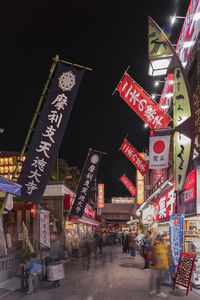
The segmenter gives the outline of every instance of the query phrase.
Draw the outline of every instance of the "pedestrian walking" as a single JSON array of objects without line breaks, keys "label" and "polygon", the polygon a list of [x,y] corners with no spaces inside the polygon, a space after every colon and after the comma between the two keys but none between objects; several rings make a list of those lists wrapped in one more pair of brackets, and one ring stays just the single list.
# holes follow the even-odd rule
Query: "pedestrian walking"
[{"label": "pedestrian walking", "polygon": [[25,272],[26,270],[28,274],[29,286],[29,288],[27,292],[27,294],[31,294],[36,291],[37,291],[39,283],[39,279],[38,277],[42,272],[42,264],[41,260],[37,259],[36,254],[35,252],[31,254],[31,258],[29,262],[27,264],[25,268]]},{"label": "pedestrian walking", "polygon": [[90,267],[91,258],[91,256],[93,249],[93,241],[92,236],[88,234],[87,236],[86,234],[85,245],[85,251],[87,259],[87,263],[86,267],[88,271]]},{"label": "pedestrian walking", "polygon": [[129,244],[130,248],[131,257],[135,258],[136,254],[136,242],[135,237],[136,239],[136,234],[132,233],[131,235]]},{"label": "pedestrian walking", "polygon": [[[51,239],[50,254],[48,258],[47,256],[47,266],[48,264],[47,270],[50,269],[48,270],[52,269],[49,267],[52,267],[59,264],[59,260],[63,259],[63,255],[62,257],[60,256],[61,252],[63,254],[63,251],[61,251],[61,245],[59,237],[57,234],[58,233],[52,233],[50,237]],[[51,288],[56,288],[60,286],[60,280],[58,279],[52,281],[52,285],[48,287]]]},{"label": "pedestrian walking", "polygon": [[145,236],[143,240],[142,249],[142,254],[145,261],[145,265],[143,269],[149,269],[149,253],[147,252],[151,251],[152,243],[151,235],[151,231],[147,231]]},{"label": "pedestrian walking", "polygon": [[167,245],[165,245],[163,239],[161,235],[157,235],[154,244],[152,248],[152,254],[151,261],[152,261],[150,278],[149,283],[149,290],[150,295],[154,295],[157,294],[157,297],[163,298],[167,298],[167,294],[161,291],[161,282],[164,275],[164,273],[168,268],[168,252]]},{"label": "pedestrian walking", "polygon": [[124,241],[123,252],[128,253],[129,253],[129,236],[127,233],[124,239]]}]

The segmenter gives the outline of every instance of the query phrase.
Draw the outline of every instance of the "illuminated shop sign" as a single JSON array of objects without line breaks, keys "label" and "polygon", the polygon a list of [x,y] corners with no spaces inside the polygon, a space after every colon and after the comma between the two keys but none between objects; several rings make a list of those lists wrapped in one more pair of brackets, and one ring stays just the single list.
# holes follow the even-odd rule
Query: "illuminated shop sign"
[{"label": "illuminated shop sign", "polygon": [[175,191],[175,187],[174,187],[171,189],[163,195],[153,203],[154,211],[154,221],[160,221],[169,220],[170,216],[172,216],[175,214],[176,196]]},{"label": "illuminated shop sign", "polygon": [[196,176],[196,169],[194,169],[189,175],[186,182],[185,189],[183,194],[184,196],[184,200],[185,214],[197,213],[196,212]]},{"label": "illuminated shop sign", "polygon": [[200,31],[200,0],[191,0],[188,9],[183,26],[181,32],[177,45],[176,50],[183,65],[185,67],[187,63],[192,50],[195,43],[197,39],[198,34]]},{"label": "illuminated shop sign", "polygon": [[[136,174],[136,178],[137,194],[137,204],[140,205],[144,202],[144,176],[137,170]],[[144,160],[144,153],[140,153],[140,155]]]},{"label": "illuminated shop sign", "polygon": [[98,184],[98,208],[103,208],[104,206],[104,184]]},{"label": "illuminated shop sign", "polygon": [[175,187],[172,187],[170,190],[156,200],[153,204],[149,206],[145,209],[143,211],[143,222],[146,223],[151,223],[152,221],[156,222],[160,221],[164,221],[169,220],[170,216],[173,216],[175,213],[176,200]]},{"label": "illuminated shop sign", "polygon": [[135,198],[133,197],[112,197],[111,200],[113,204],[134,204],[135,202]]},{"label": "illuminated shop sign", "polygon": [[95,219],[95,213],[87,204],[84,210],[83,215],[84,215],[93,219]]}]

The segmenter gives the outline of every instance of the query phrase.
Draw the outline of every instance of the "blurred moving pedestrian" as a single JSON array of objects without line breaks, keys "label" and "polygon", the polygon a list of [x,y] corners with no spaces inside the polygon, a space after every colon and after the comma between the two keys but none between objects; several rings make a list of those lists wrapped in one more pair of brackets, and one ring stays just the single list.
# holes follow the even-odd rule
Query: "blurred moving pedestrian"
[{"label": "blurred moving pedestrian", "polygon": [[129,253],[129,236],[127,233],[124,239],[124,241],[123,252],[128,253]]},{"label": "blurred moving pedestrian", "polygon": [[[59,260],[63,259],[63,255],[62,257],[63,251],[61,249],[61,243],[59,237],[57,233],[52,233],[50,237],[51,240],[50,253],[49,257],[47,257],[47,265],[50,266],[54,264],[54,265],[59,262]],[[52,284],[49,288],[56,288],[60,286],[60,280],[55,280],[51,282],[53,283]]]},{"label": "blurred moving pedestrian", "polygon": [[154,244],[152,248],[152,254],[151,261],[152,261],[150,278],[149,283],[149,284],[150,295],[154,295],[157,294],[157,297],[166,298],[167,298],[167,294],[163,293],[161,290],[161,282],[164,275],[164,273],[168,268],[168,250],[167,245],[164,244],[164,241],[161,235],[157,235],[156,240],[155,238]]},{"label": "blurred moving pedestrian", "polygon": [[86,268],[88,271],[90,267],[91,258],[91,256],[93,249],[93,240],[91,235],[89,234],[87,234],[85,240],[85,251],[87,259],[87,263]]},{"label": "blurred moving pedestrian", "polygon": [[132,233],[130,237],[130,242],[129,243],[130,249],[131,257],[135,258],[136,254],[136,242],[135,237],[136,239],[136,234],[134,233]]},{"label": "blurred moving pedestrian", "polygon": [[142,249],[142,254],[145,261],[145,265],[143,269],[149,269],[149,253],[147,252],[151,251],[152,243],[151,235],[151,231],[147,231],[145,236],[143,240]]},{"label": "blurred moving pedestrian", "polygon": [[29,285],[29,289],[27,292],[27,294],[31,294],[35,291],[37,291],[39,283],[39,279],[38,277],[42,272],[42,264],[41,260],[37,259],[37,256],[35,252],[31,254],[31,258],[29,262],[27,264],[25,268],[25,272],[26,270],[28,274]]}]

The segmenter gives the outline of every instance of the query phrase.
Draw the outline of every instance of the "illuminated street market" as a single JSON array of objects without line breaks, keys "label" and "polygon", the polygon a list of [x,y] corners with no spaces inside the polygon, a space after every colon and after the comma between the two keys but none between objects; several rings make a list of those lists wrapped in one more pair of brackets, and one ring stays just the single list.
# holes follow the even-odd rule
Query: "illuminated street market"
[{"label": "illuminated street market", "polygon": [[70,1],[11,1],[3,4],[1,23],[1,112],[0,132],[1,138],[0,161],[0,299],[9,300],[32,299],[108,300],[157,299],[200,299],[200,0],[134,1]]}]

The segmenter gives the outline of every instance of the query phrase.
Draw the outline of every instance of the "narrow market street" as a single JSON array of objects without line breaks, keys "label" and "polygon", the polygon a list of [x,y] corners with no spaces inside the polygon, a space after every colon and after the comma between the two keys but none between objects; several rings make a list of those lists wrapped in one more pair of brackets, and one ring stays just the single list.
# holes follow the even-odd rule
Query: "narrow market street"
[{"label": "narrow market street", "polygon": [[[96,259],[92,254],[91,262],[89,270],[87,270],[86,258],[74,258],[65,264],[65,279],[61,281],[61,287],[53,289],[47,289],[51,282],[43,281],[41,282],[39,291],[30,295],[17,291],[11,293],[3,296],[3,290],[0,289],[0,297],[5,300],[32,299],[41,300],[39,299],[80,300],[128,300],[135,299],[139,300],[150,299],[160,299],[155,296],[150,296],[148,290],[148,281],[151,270],[142,270],[144,265],[142,257],[137,253],[136,258],[132,258],[129,253],[122,253],[122,246],[108,246],[103,248],[103,255],[98,255]],[[178,298],[191,300],[200,299],[200,295],[193,291],[189,292],[188,296],[185,295],[185,290],[181,289],[172,290],[172,287],[162,286],[163,291],[168,294],[167,299],[172,300],[178,299]]]}]

